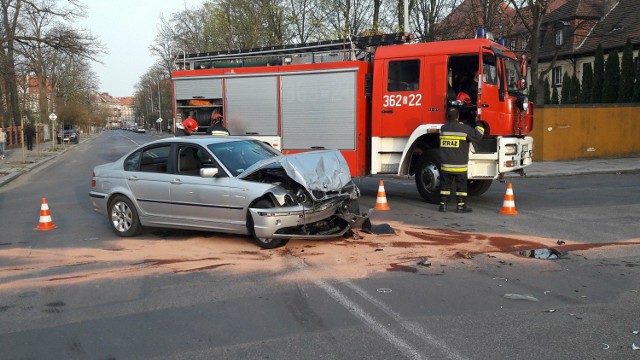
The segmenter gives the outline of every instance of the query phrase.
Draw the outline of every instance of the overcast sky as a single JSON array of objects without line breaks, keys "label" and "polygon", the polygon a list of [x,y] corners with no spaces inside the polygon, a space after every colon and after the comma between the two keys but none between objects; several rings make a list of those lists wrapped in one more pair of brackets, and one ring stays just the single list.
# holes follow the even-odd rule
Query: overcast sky
[{"label": "overcast sky", "polygon": [[118,97],[133,96],[134,86],[145,72],[156,62],[157,58],[152,57],[148,49],[153,42],[156,35],[161,13],[166,19],[173,13],[183,10],[185,5],[189,8],[194,8],[205,0],[84,0],[83,2],[87,7],[88,16],[78,22],[78,26],[88,30],[106,46],[108,54],[101,58],[103,64],[93,63],[93,69],[99,77],[100,84],[99,90]]}]

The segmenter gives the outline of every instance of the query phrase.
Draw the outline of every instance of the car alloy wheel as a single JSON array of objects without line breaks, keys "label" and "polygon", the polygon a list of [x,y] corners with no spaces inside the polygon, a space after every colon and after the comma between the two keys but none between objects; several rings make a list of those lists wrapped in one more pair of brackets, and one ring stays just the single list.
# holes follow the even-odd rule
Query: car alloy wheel
[{"label": "car alloy wheel", "polygon": [[133,236],[140,232],[141,227],[136,209],[126,197],[119,195],[112,200],[109,209],[109,217],[112,228],[117,235],[125,237]]}]

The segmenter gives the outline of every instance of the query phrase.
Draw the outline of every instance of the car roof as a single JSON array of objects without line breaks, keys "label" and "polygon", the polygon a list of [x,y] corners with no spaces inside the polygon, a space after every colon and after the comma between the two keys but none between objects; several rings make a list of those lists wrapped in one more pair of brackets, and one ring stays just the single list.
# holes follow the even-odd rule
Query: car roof
[{"label": "car roof", "polygon": [[215,143],[223,143],[239,141],[257,141],[254,139],[249,137],[231,136],[223,136],[201,135],[191,135],[193,136],[188,136],[170,137],[157,140],[151,143],[174,143],[178,142],[183,143],[189,143],[198,144],[204,146]]}]

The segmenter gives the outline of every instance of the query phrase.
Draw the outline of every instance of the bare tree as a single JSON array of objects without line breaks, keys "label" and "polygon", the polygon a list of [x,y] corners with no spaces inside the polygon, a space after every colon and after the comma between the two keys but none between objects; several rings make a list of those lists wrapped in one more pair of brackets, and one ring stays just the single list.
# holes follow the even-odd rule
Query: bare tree
[{"label": "bare tree", "polygon": [[422,41],[434,41],[438,39],[449,38],[451,33],[457,30],[456,24],[441,21],[458,6],[461,0],[416,0],[415,5],[415,11],[412,12],[411,21],[415,32]]},{"label": "bare tree", "polygon": [[[45,68],[57,63],[49,58],[52,54],[61,54],[94,60],[102,53],[101,45],[92,36],[84,34],[66,25],[84,14],[84,9],[77,0],[68,0],[64,2],[65,6],[59,6],[59,1],[53,0],[0,0],[0,11],[2,15],[2,24],[0,33],[1,59],[0,65],[2,73],[6,103],[5,108],[11,124],[16,123],[20,116],[16,79],[16,61],[24,61],[29,64],[28,69],[36,74],[39,78],[40,88],[48,86],[45,79],[52,74],[48,74]],[[41,113],[46,111],[45,103],[41,103]]]},{"label": "bare tree", "polygon": [[372,28],[372,18],[374,9],[373,4],[370,0],[321,0],[320,4],[321,12],[321,18],[324,23],[323,29],[319,30],[321,39],[329,39],[346,38],[352,35],[358,35]]},{"label": "bare tree", "polygon": [[292,39],[295,39],[294,42],[301,43],[305,43],[317,38],[318,30],[321,26],[322,22],[318,20],[317,14],[319,9],[318,0],[289,0],[288,8],[287,10],[291,19],[290,24],[292,35]]},{"label": "bare tree", "polygon": [[[552,67],[550,67],[544,71],[539,72],[539,60],[541,41],[541,30],[550,5],[555,0],[509,0],[522,24],[530,36],[529,49],[529,56],[531,71],[531,80],[536,96],[535,103],[544,104],[544,79]],[[557,52],[552,61],[555,62],[557,56]]]}]

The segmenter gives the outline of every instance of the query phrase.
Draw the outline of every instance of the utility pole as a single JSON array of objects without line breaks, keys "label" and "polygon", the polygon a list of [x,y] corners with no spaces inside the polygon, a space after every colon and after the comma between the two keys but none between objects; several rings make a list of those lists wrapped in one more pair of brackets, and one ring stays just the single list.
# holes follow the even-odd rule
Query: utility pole
[{"label": "utility pole", "polygon": [[160,85],[161,79],[158,79],[158,95],[159,99],[158,100],[159,114],[158,125],[160,134],[162,131],[162,127],[161,129],[162,124],[161,122],[162,118],[161,101]]},{"label": "utility pole", "polygon": [[[150,83],[149,87],[150,91],[150,98],[151,108],[150,112],[152,113],[154,111],[153,100],[152,91],[152,87]],[[145,122],[144,120],[143,123]]]},{"label": "utility pole", "polygon": [[409,32],[409,6],[408,1],[410,0],[404,0],[404,9],[403,7],[404,13],[404,25],[403,23],[404,28],[404,32]]}]

